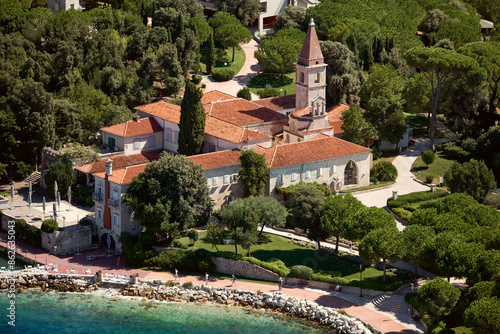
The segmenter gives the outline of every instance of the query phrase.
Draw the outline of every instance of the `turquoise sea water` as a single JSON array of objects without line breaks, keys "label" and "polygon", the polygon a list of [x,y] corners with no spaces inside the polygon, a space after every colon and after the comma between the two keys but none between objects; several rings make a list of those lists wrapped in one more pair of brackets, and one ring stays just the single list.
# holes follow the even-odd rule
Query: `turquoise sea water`
[{"label": "turquoise sea water", "polygon": [[268,313],[255,312],[250,314],[245,309],[211,304],[198,305],[190,303],[167,303],[128,301],[120,298],[116,301],[111,301],[112,298],[89,294],[63,293],[44,293],[37,291],[27,291],[16,294],[16,327],[8,326],[7,309],[9,300],[6,292],[0,293],[0,333],[21,333],[25,334],[34,333],[40,334],[47,333],[149,333],[167,333],[171,334],[184,333],[209,334],[222,333],[254,333],[262,334],[273,333],[286,334],[299,333],[304,334],[309,333],[313,334],[333,333],[331,329],[313,324],[281,316],[273,316]]}]

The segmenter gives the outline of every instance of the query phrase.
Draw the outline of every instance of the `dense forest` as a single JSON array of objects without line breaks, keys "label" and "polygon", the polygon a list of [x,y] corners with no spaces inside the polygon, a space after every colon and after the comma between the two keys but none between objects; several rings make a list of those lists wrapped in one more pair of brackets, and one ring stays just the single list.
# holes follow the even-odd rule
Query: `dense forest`
[{"label": "dense forest", "polygon": [[[45,8],[43,0],[0,1],[0,137],[4,148],[0,153],[0,176],[2,180],[23,178],[33,170],[40,150],[45,146],[59,147],[70,142],[98,144],[98,128],[131,119],[133,106],[151,102],[160,92],[174,96],[183,88],[191,73],[202,69],[201,61],[205,61],[205,50],[212,39],[225,48],[233,47],[248,37],[238,28],[231,29],[232,17],[227,14],[208,20],[203,16],[203,8],[194,0],[122,0],[107,1],[107,8],[94,8],[100,4],[96,1],[87,1],[87,11],[68,10],[53,14]],[[500,170],[500,154],[494,148],[500,141],[498,128],[490,128],[499,117],[494,108],[498,105],[500,73],[500,57],[498,53],[500,34],[493,32],[490,41],[481,42],[480,15],[498,24],[500,6],[493,1],[472,0],[464,2],[457,0],[390,0],[352,1],[324,0],[317,6],[307,10],[297,7],[288,7],[275,23],[276,37],[264,41],[260,48],[278,49],[287,42],[285,50],[299,49],[310,18],[314,17],[325,60],[329,64],[327,78],[327,98],[329,106],[340,103],[358,104],[367,111],[361,116],[360,110],[355,108],[349,118],[357,122],[352,128],[364,127],[361,135],[351,132],[352,141],[364,143],[379,139],[394,142],[405,132],[405,113],[429,113],[433,110],[446,116],[451,127],[465,139],[469,139],[469,145],[463,146],[459,143],[455,150],[465,156],[486,160],[490,168]],[[450,60],[444,67],[457,69],[464,61],[471,66],[450,72],[453,80],[443,86],[437,103],[431,97],[432,78],[437,75],[428,71],[422,59],[429,56],[418,52],[408,53],[425,47],[441,58]],[[287,51],[289,55],[278,60],[262,56],[259,60],[265,71],[284,73],[293,69],[293,52]],[[258,14],[258,8],[249,1],[243,12],[231,7],[228,1],[218,0],[215,5],[231,12],[242,22],[251,22]],[[147,26],[149,16],[153,26]]]}]

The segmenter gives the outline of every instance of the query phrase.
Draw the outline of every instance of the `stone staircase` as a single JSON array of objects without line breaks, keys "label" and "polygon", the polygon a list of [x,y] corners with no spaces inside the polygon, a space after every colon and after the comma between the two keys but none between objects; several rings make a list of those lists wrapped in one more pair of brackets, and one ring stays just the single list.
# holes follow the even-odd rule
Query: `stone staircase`
[{"label": "stone staircase", "polygon": [[411,288],[405,288],[397,294],[392,295],[388,294],[382,294],[377,296],[372,299],[374,306],[381,310],[390,312],[395,313],[407,313],[409,309],[409,305],[405,302],[404,298],[405,294],[411,292]]},{"label": "stone staircase", "polygon": [[24,180],[24,182],[29,183],[31,181],[33,185],[39,183],[41,178],[41,172],[37,171],[35,171]]}]

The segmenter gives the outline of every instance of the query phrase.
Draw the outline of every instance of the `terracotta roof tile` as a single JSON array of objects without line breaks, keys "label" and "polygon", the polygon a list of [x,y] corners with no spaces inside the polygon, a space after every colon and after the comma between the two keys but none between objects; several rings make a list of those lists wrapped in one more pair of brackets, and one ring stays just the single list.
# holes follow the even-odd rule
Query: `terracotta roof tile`
[{"label": "terracotta roof tile", "polygon": [[291,94],[293,95],[288,95],[268,98],[252,101],[255,103],[262,106],[276,111],[295,108],[295,94]]},{"label": "terracotta roof tile", "polygon": [[236,99],[237,97],[227,94],[217,90],[211,90],[213,91],[205,92],[203,95],[201,99],[201,103],[204,105],[210,103],[219,101],[223,101],[227,100]]},{"label": "terracotta roof tile", "polygon": [[320,46],[319,41],[317,36],[313,20],[312,18],[307,32],[304,42],[298,58],[298,62],[308,66],[314,65],[318,62],[323,65],[323,57]]},{"label": "terracotta roof tile", "polygon": [[248,125],[287,119],[287,117],[271,109],[259,105],[253,102],[242,99],[236,99],[232,100],[216,102],[212,103],[210,110],[208,111],[208,115],[238,126]]},{"label": "terracotta roof tile", "polygon": [[[133,155],[123,156],[116,157],[112,158],[112,164],[113,170],[122,169],[129,166],[138,165],[150,162],[159,159],[160,153],[163,151],[157,150]],[[84,173],[92,174],[101,172],[105,172],[106,168],[105,163],[107,158],[98,161],[83,165],[76,168],[78,170]]]},{"label": "terracotta roof tile", "polygon": [[327,159],[342,156],[371,151],[370,149],[333,137],[329,137],[308,141],[282,145],[267,149],[258,146],[253,149],[258,153],[266,155],[266,160],[269,164],[269,168],[276,168],[294,165]]},{"label": "terracotta roof tile", "polygon": [[229,166],[238,165],[241,163],[239,159],[241,152],[238,150],[226,150],[222,151],[197,155],[187,157],[187,159],[201,166],[206,170],[212,169]]},{"label": "terracotta roof tile", "polygon": [[127,137],[146,134],[164,131],[162,128],[153,117],[148,117],[140,119],[136,120],[133,120],[110,126],[101,128],[101,130],[121,137]]},{"label": "terracotta roof tile", "polygon": [[[115,170],[113,168],[113,174],[107,179],[111,182],[118,184],[127,184],[132,182],[133,178],[137,176],[145,170],[146,164],[136,166],[132,166]],[[102,178],[105,178],[105,171],[103,172],[94,173],[94,176]]]},{"label": "terracotta roof tile", "polygon": [[[341,128],[343,124],[341,117],[344,111],[346,111],[350,109],[349,105],[345,104],[339,104],[341,105],[336,105],[328,109],[326,113],[327,113],[329,123],[334,129],[334,134],[338,134],[344,132]],[[361,111],[364,112],[364,110]]]},{"label": "terracotta roof tile", "polygon": [[138,106],[134,109],[142,111],[153,116],[159,117],[159,118],[170,121],[174,123],[179,124],[180,120],[180,113],[181,107],[175,104],[161,100],[160,101],[154,102],[149,104]]}]

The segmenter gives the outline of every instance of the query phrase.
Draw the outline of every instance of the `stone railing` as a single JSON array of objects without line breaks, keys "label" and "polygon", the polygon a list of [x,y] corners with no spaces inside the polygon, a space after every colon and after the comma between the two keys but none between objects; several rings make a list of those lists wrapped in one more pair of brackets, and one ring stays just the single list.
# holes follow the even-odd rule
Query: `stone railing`
[{"label": "stone railing", "polygon": [[104,201],[104,197],[103,194],[93,193],[92,196],[92,200],[95,202],[100,202],[100,203]]},{"label": "stone railing", "polygon": [[120,200],[110,199],[112,198],[108,199],[108,206],[111,208],[119,209],[120,207]]}]

